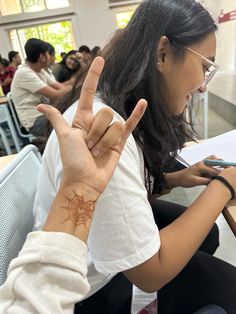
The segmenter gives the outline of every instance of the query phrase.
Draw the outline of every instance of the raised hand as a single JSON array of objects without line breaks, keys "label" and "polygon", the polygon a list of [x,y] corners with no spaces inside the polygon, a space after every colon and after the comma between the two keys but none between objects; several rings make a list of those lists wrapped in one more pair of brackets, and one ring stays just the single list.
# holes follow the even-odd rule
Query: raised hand
[{"label": "raised hand", "polygon": [[129,118],[125,123],[117,122],[110,124],[113,118],[114,113],[109,107],[105,108],[100,111],[94,117],[93,110],[93,103],[100,74],[101,74],[104,64],[103,58],[97,57],[93,62],[83,85],[78,107],[71,127],[69,126],[59,111],[54,107],[42,104],[38,105],[37,109],[41,112],[45,114],[51,123],[57,135],[59,143],[64,172],[63,176],[63,180],[67,185],[80,184],[89,188],[99,195],[103,192],[107,184],[112,176],[127,139],[138,123],[146,109],[147,103],[145,100],[140,100]]}]

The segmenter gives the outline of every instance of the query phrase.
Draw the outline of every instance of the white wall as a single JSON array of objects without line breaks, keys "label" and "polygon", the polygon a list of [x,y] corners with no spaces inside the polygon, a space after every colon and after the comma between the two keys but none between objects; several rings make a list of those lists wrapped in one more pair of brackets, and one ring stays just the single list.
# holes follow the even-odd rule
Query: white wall
[{"label": "white wall", "polygon": [[[220,66],[220,71],[225,72],[236,72],[236,20],[231,21],[219,24],[219,30],[217,34],[217,62]],[[209,9],[209,10],[215,17],[219,16],[221,10],[224,10],[224,13],[227,13],[231,11],[236,9],[236,0],[205,0],[206,5]]]},{"label": "white wall", "polygon": [[[218,50],[218,61],[221,67],[221,71],[236,71],[236,20],[232,21],[231,21],[223,23],[219,25],[219,29]],[[234,0],[220,0],[219,3],[219,12],[223,9],[225,14],[226,13],[236,9],[236,1]]]},{"label": "white wall", "polygon": [[79,38],[78,39],[79,45],[83,44],[87,45],[92,48],[96,45],[103,46],[107,39],[113,34],[116,29],[116,17],[114,12],[108,8],[108,0],[75,0],[75,11],[77,15],[78,27]]}]

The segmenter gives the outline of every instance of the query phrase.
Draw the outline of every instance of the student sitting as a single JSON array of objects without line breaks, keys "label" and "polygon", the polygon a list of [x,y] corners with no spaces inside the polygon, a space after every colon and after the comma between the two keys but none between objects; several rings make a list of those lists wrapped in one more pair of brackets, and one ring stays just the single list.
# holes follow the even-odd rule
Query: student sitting
[{"label": "student sitting", "polygon": [[40,103],[49,103],[50,100],[59,99],[71,90],[71,86],[65,86],[59,83],[46,72],[45,68],[49,67],[50,63],[49,44],[39,39],[33,38],[27,41],[25,45],[25,50],[27,58],[26,60],[26,64],[22,65],[17,71],[13,79],[11,88],[13,100],[20,120],[22,124],[28,131],[36,136],[45,136],[47,121],[46,117],[41,113],[36,110],[36,106]]}]

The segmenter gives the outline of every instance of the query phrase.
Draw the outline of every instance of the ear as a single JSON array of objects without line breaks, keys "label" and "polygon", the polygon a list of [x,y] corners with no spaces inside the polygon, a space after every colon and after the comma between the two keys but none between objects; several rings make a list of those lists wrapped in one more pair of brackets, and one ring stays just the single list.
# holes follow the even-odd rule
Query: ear
[{"label": "ear", "polygon": [[169,40],[165,35],[161,36],[157,49],[157,66],[159,71],[162,72],[163,72],[163,68],[165,64],[166,60],[166,56],[170,49],[170,45]]},{"label": "ear", "polygon": [[46,58],[46,54],[44,53],[40,53],[40,58],[39,56],[40,61],[45,62]]}]

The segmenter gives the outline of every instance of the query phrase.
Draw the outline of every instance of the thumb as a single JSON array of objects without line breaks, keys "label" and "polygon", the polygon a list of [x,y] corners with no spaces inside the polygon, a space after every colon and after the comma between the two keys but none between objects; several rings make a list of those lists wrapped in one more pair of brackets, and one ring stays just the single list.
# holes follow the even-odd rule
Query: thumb
[{"label": "thumb", "polygon": [[69,126],[60,112],[55,107],[48,105],[44,104],[40,104],[36,107],[37,109],[37,110],[45,115],[52,125],[57,135],[57,137],[60,137],[69,127]]}]

